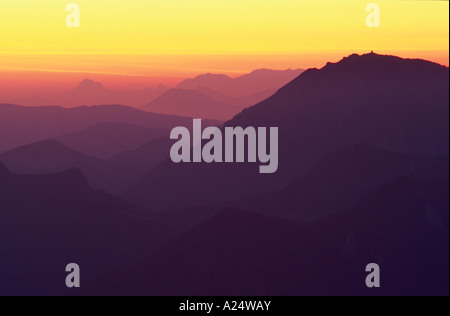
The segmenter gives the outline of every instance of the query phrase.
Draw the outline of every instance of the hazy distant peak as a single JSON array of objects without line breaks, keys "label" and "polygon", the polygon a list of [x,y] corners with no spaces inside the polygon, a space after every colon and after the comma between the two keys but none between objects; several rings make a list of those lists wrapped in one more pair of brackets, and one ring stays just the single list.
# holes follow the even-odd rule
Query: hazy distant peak
[{"label": "hazy distant peak", "polygon": [[57,141],[52,139],[46,139],[48,140],[43,140],[32,144],[21,147],[22,148],[29,147],[29,148],[33,147],[37,147],[48,148],[53,147],[51,148],[57,147],[61,148],[65,147],[64,145]]},{"label": "hazy distant peak", "polygon": [[190,106],[194,106],[197,102],[199,106],[207,104],[210,105],[222,105],[222,104],[197,90],[188,89],[180,88],[175,88],[165,92],[158,98],[150,104],[145,107],[149,109],[156,105],[165,105],[163,106],[172,105],[186,105],[188,102]]},{"label": "hazy distant peak", "polygon": [[87,78],[85,79],[84,80],[80,82],[79,86],[89,86],[94,85],[99,86],[103,86],[100,82],[94,81],[90,79]]},{"label": "hazy distant peak", "polygon": [[84,79],[84,80],[80,82],[76,89],[76,91],[83,90],[81,91],[98,92],[105,92],[109,90],[101,83],[90,79]]},{"label": "hazy distant peak", "polygon": [[[262,68],[264,69],[258,69],[246,74],[232,78],[223,74],[204,74],[191,79],[187,79],[180,83],[177,88],[206,91],[205,90],[213,91],[217,98],[217,93],[230,98],[240,98],[253,96],[271,90],[276,91],[300,75],[303,71],[302,69],[292,70],[273,70]],[[237,102],[241,104],[246,102]],[[234,102],[226,102],[230,103]]]}]

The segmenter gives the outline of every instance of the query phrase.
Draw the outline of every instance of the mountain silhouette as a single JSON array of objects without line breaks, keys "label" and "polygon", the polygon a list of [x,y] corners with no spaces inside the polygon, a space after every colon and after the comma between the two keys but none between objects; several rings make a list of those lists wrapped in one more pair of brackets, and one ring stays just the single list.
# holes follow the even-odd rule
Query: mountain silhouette
[{"label": "mountain silhouette", "polygon": [[[125,123],[155,129],[171,129],[177,126],[192,126],[192,119],[176,116],[150,113],[129,107],[117,105],[110,105],[86,107],[79,107],[68,109],[60,107],[29,107],[10,105],[4,105],[0,104],[0,153],[16,147],[47,139],[55,138],[73,132],[78,132],[95,125],[99,123]],[[210,121],[204,124],[219,125],[221,122]]]},{"label": "mountain silhouette", "polygon": [[292,220],[311,221],[321,218],[350,207],[375,189],[400,177],[414,177],[426,180],[449,183],[449,161],[448,156],[426,158],[422,157],[414,157],[385,150],[369,144],[358,144],[352,147],[337,150],[316,164],[303,175],[297,179],[292,180],[290,184],[282,190],[246,198],[231,205],[243,211],[262,213],[274,217],[279,217]]},{"label": "mountain silhouette", "polygon": [[0,162],[0,176],[2,177],[6,177],[10,175],[10,171],[2,164]]},{"label": "mountain silhouette", "polygon": [[99,159],[85,154],[72,149],[55,140],[47,140],[20,147],[4,153],[0,155],[0,162],[4,164],[9,170],[19,174],[30,174],[35,175],[62,172],[69,169],[78,169],[89,179],[89,184],[96,188],[101,188],[109,192],[119,192],[132,183],[139,177],[135,172],[136,167],[131,164],[126,164],[116,163]]},{"label": "mountain silhouette", "polygon": [[[448,185],[434,182],[425,182],[407,178],[399,178],[379,188],[368,195],[355,206],[335,215],[313,223],[299,224],[231,209],[220,213],[213,218],[175,240],[138,264],[130,265],[98,279],[93,293],[121,295],[208,295],[221,296],[314,295],[448,295],[448,273],[448,210],[449,206]],[[365,266],[373,261],[382,265],[383,285],[380,289],[368,289],[365,284]]]},{"label": "mountain silhouette", "polygon": [[97,159],[73,150],[54,140],[47,140],[14,149],[0,155],[0,161],[7,166],[8,169],[14,172],[23,174],[50,173],[54,173],[59,172],[76,167],[82,167],[100,164],[100,160]]},{"label": "mountain silhouette", "polygon": [[149,173],[123,195],[142,206],[169,209],[237,200],[248,195],[279,190],[285,187],[294,179],[303,175],[315,164],[336,150],[362,143],[368,143],[390,151],[421,156],[448,156],[449,152],[449,72],[448,68],[422,60],[412,60],[374,54],[350,56],[335,64],[329,64],[321,69],[310,69],[281,89],[272,97],[244,111],[224,125],[228,126],[279,127],[279,169],[275,175],[259,175],[257,164],[174,164],[168,161]]},{"label": "mountain silhouette", "polygon": [[27,176],[9,173],[5,177],[4,166],[0,166],[0,236],[0,247],[2,254],[0,261],[1,270],[0,275],[0,295],[60,295],[64,289],[60,271],[69,263],[74,261],[87,267],[82,273],[88,278],[102,269],[107,269],[121,262],[126,263],[121,258],[136,255],[140,250],[133,247],[133,242],[128,242],[144,232],[132,217],[141,212],[134,206],[101,191],[90,188],[87,180],[79,171],[72,169],[56,174]]},{"label": "mountain silhouette", "polygon": [[[0,295],[148,295],[201,296],[384,295],[449,295],[449,112],[448,68],[430,62],[373,54],[352,55],[335,64],[329,63],[324,68],[307,70],[275,93],[270,86],[288,74],[262,70],[234,79],[221,75],[206,75],[182,83],[191,87],[179,87],[166,93],[178,91],[240,109],[245,107],[241,101],[266,95],[267,99],[236,115],[225,126],[279,127],[279,168],[276,174],[259,174],[259,163],[185,163],[175,164],[168,157],[172,143],[168,134],[173,127],[182,126],[192,129],[192,118],[152,113],[118,105],[84,106],[70,109],[54,106],[36,108],[0,104]],[[64,267],[71,262],[79,263],[82,273],[82,288],[66,289]],[[365,283],[368,263],[380,264],[382,288],[368,289]],[[108,97],[121,94],[91,80],[85,80],[77,89]],[[204,120],[202,126],[223,126],[221,121]],[[184,93],[183,104],[191,99]],[[208,111],[215,106],[205,103]]]},{"label": "mountain silhouette", "polygon": [[0,162],[0,250],[2,254],[0,258],[0,295],[73,295],[74,293],[66,288],[64,269],[68,263],[76,262],[82,269],[83,287],[92,288],[91,280],[130,262],[138,262],[146,258],[148,254],[185,232],[191,229],[208,217],[207,213],[199,209],[194,212],[181,212],[160,214],[142,210],[114,196],[89,186],[88,181],[79,170],[71,169],[55,174],[29,175],[19,175],[12,173]]},{"label": "mountain silhouette", "polygon": [[79,132],[74,132],[58,137],[57,140],[69,147],[92,156],[103,159],[110,158],[122,152],[141,147],[152,140],[166,136],[167,138],[171,131],[163,129],[152,129],[130,124],[122,123],[99,123]]},{"label": "mountain silhouette", "polygon": [[103,86],[100,82],[97,82],[89,79],[85,79],[76,87],[75,91],[87,93],[92,92],[97,93],[110,91],[108,89]]},{"label": "mountain silhouette", "polygon": [[[155,99],[168,89],[162,85],[161,85],[152,90],[148,88],[131,91],[110,90],[100,83],[89,79],[85,79],[73,90],[65,92],[58,96],[50,100],[51,104],[55,104],[67,107],[86,106],[109,104],[120,104],[130,106],[140,107]],[[31,104],[34,105],[43,105],[41,104]]]},{"label": "mountain silhouette", "polygon": [[229,97],[250,97],[268,90],[277,90],[301,74],[304,70],[300,69],[279,71],[266,69],[259,69],[247,74],[235,78],[231,78],[225,75],[217,74],[204,74],[192,79],[185,80],[176,87],[182,89],[201,90],[206,88]]},{"label": "mountain silhouette", "polygon": [[146,88],[137,90],[129,91],[116,91],[114,95],[115,100],[118,100],[115,103],[131,106],[139,108],[154,100],[164,93],[169,89],[163,85],[158,85],[155,89]]},{"label": "mountain silhouette", "polygon": [[167,137],[163,137],[151,141],[142,146],[132,150],[122,152],[112,157],[109,161],[116,164],[129,166],[130,171],[133,170],[136,181],[145,174],[165,161],[169,156],[170,150],[172,146],[172,141]]},{"label": "mountain silhouette", "polygon": [[228,120],[241,111],[235,106],[223,104],[204,94],[195,90],[177,89],[173,89],[168,91],[152,102],[142,108],[150,112],[184,116],[189,117],[207,119]]},{"label": "mountain silhouette", "polygon": [[211,97],[213,99],[225,104],[233,105],[239,112],[246,108],[250,107],[270,97],[276,93],[278,89],[270,89],[262,91],[252,95],[239,97],[232,97],[216,91],[208,87],[198,87],[196,90],[207,96]]},{"label": "mountain silhouette", "polygon": [[111,91],[105,87],[99,82],[93,81],[89,79],[86,79],[79,83],[79,84],[74,90],[66,92],[61,95],[53,100],[58,104],[68,106],[92,105],[111,104],[115,102],[111,98]]},{"label": "mountain silhouette", "polygon": [[[183,80],[175,89],[188,90],[196,90],[220,103],[237,106],[236,113],[269,97],[280,88],[299,75],[304,70],[288,70],[282,71],[262,69],[235,78],[231,78],[225,75],[204,74],[192,79]],[[170,89],[161,84],[154,88],[148,88],[126,91],[109,89],[100,82],[85,78],[74,89],[66,91],[55,97],[43,98],[39,96],[9,99],[0,97],[0,103],[14,104],[26,106],[42,106],[57,105],[65,107],[90,106],[109,104],[118,104],[141,108],[151,103]],[[227,119],[233,117],[228,115]],[[181,116],[181,113],[174,113]]]},{"label": "mountain silhouette", "polygon": [[[231,78],[225,75],[218,75],[208,74],[185,80],[178,85],[175,90],[195,90],[212,99],[206,104],[222,103],[239,107],[231,114],[236,114],[245,108],[253,105],[269,97],[280,88],[299,75],[304,70],[289,70],[281,71],[261,69],[236,78]],[[45,98],[38,96],[28,98],[2,99],[3,103],[8,103],[26,106],[42,106],[57,105],[66,107],[91,106],[109,104],[118,104],[140,108],[147,106],[169,90],[165,85],[160,85],[154,88],[146,88],[127,91],[109,89],[100,82],[85,78],[74,89],[66,91],[55,97]],[[233,117],[226,113],[225,120]],[[223,120],[223,114],[218,116]],[[183,113],[174,113],[179,116]]]}]

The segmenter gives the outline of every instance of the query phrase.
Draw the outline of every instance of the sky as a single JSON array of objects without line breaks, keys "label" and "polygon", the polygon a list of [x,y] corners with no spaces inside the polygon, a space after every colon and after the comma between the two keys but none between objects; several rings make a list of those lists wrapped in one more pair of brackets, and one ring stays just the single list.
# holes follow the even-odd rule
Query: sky
[{"label": "sky", "polygon": [[71,0],[2,0],[0,4],[0,95],[53,94],[73,86],[86,77],[101,81],[109,87],[126,90],[156,85],[160,83],[170,86],[185,78],[204,73],[223,73],[235,76],[260,68],[279,69],[321,67],[328,61],[337,61],[348,54],[374,52],[431,60],[449,66],[449,1],[375,1],[380,7],[380,28],[368,28],[366,22],[368,0],[122,0],[72,0],[80,9],[80,28],[69,28],[66,24],[66,6]]}]

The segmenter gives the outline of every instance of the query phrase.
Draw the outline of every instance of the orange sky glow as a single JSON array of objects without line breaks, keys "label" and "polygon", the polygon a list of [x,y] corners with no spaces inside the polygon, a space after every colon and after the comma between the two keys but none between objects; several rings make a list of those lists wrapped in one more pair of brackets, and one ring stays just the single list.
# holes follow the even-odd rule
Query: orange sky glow
[{"label": "orange sky glow", "polygon": [[100,81],[110,88],[128,90],[155,86],[161,83],[170,87],[185,78],[204,73],[222,73],[235,76],[260,68],[279,69],[321,67],[329,61],[334,62],[349,54],[371,52],[398,55],[402,57],[427,59],[449,66],[449,1],[377,1],[380,6],[381,28],[368,28],[365,22],[367,16],[366,5],[371,1],[353,0],[279,0],[275,1],[245,0],[154,0],[150,1],[134,0],[73,0],[80,6],[80,28],[68,28],[65,23],[67,2],[56,0],[4,0],[0,5],[0,96],[9,97],[42,95],[53,95],[73,87],[85,77]]}]

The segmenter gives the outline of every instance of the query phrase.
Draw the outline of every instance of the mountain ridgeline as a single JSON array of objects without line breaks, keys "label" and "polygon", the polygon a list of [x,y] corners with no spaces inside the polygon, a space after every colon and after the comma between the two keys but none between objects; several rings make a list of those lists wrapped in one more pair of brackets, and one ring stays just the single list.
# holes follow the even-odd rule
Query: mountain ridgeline
[{"label": "mountain ridgeline", "polygon": [[[267,99],[244,110],[225,123],[224,127],[279,127],[279,168],[275,174],[260,174],[258,163],[174,163],[168,158],[171,146],[170,130],[178,125],[192,128],[192,119],[174,115],[161,115],[117,105],[72,108],[50,107],[33,108],[0,104],[0,295],[212,295],[216,296],[321,295],[449,295],[449,69],[431,62],[372,54],[352,55],[320,69],[274,73],[262,70],[234,79],[225,76],[205,75],[184,82],[161,98],[160,112],[179,106],[174,100],[185,95],[207,101],[194,109],[208,116],[226,104],[235,106],[230,97],[243,100],[255,92]],[[64,268],[71,262],[79,264],[82,272],[81,289],[67,289]],[[381,269],[381,288],[371,289],[366,286],[366,265],[377,262]],[[272,91],[270,87],[295,74],[280,90]],[[202,121],[203,126],[223,126],[220,121]],[[86,88],[105,89],[92,82],[85,82]],[[257,78],[262,78],[255,87],[250,84]]]},{"label": "mountain ridgeline", "polygon": [[[177,126],[188,126],[192,125],[192,120],[185,117],[150,113],[126,106],[117,105],[85,106],[73,108],[65,108],[57,106],[35,107],[30,107],[4,104],[0,106],[0,152],[4,152],[20,146],[27,145],[35,142],[59,137],[68,133],[78,132],[101,123],[119,123],[130,124],[146,128],[159,129],[171,129]],[[220,125],[220,122],[210,122],[215,125]]]},{"label": "mountain ridgeline", "polygon": [[268,99],[244,111],[224,125],[234,127],[279,127],[279,169],[276,174],[260,177],[256,166],[247,164],[221,165],[199,165],[166,163],[151,171],[123,195],[143,206],[158,209],[174,209],[182,207],[223,202],[262,192],[267,192],[283,188],[293,179],[302,175],[313,165],[336,150],[362,143],[367,143],[395,152],[417,156],[440,156],[449,154],[449,68],[421,60],[411,60],[390,56],[383,56],[371,53],[366,55],[352,55],[335,64],[328,64],[323,69],[309,69]]}]

